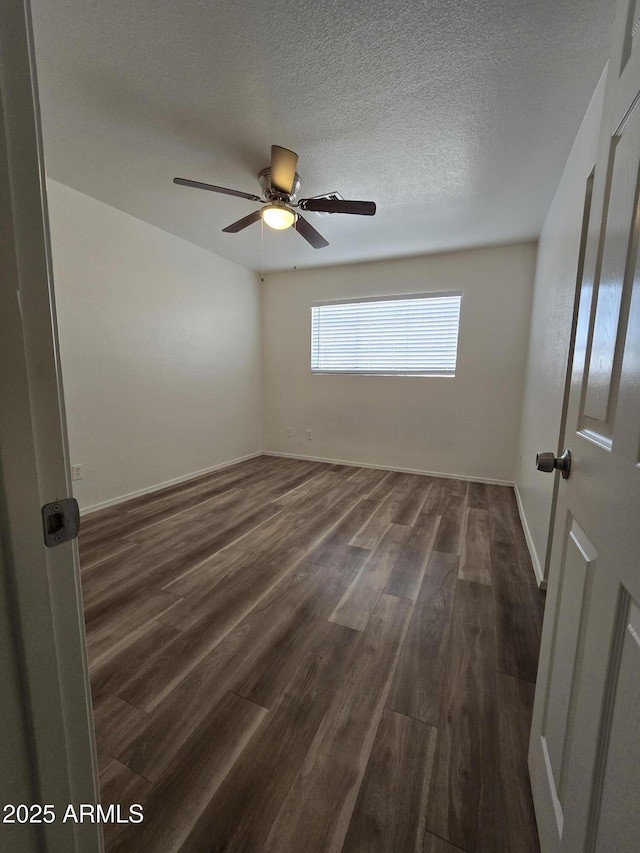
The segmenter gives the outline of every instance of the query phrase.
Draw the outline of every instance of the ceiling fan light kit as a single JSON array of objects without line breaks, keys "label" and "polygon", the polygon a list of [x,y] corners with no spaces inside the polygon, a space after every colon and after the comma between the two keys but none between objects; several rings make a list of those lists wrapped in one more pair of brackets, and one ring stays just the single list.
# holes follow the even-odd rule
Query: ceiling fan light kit
[{"label": "ceiling fan light kit", "polygon": [[265,207],[260,211],[263,221],[271,228],[277,230],[284,230],[294,225],[297,215],[282,203],[274,203]]},{"label": "ceiling fan light kit", "polygon": [[296,196],[300,186],[300,178],[296,171],[299,156],[295,152],[274,144],[271,148],[271,165],[260,171],[258,178],[264,197],[236,190],[182,178],[173,178],[176,184],[238,197],[266,205],[221,230],[227,233],[237,233],[260,219],[274,230],[284,230],[292,226],[314,249],[328,246],[328,242],[311,224],[292,208],[320,213],[338,213],[373,216],[377,210],[374,202],[344,200],[336,192],[296,201]]}]

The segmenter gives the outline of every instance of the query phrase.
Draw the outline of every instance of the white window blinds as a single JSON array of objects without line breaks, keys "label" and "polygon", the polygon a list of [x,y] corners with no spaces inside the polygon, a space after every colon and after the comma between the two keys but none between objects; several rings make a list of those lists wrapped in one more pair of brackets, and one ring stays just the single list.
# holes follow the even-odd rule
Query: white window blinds
[{"label": "white window blinds", "polygon": [[312,307],[311,350],[311,371],[321,373],[344,373],[454,376],[456,367],[459,318],[462,293],[452,293],[411,296],[394,299],[379,299],[316,305]]}]

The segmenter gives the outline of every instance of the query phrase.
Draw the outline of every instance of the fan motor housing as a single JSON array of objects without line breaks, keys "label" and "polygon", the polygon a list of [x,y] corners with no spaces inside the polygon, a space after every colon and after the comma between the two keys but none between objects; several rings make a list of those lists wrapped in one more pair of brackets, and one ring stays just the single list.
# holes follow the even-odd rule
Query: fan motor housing
[{"label": "fan motor housing", "polygon": [[271,186],[271,166],[265,168],[258,174],[258,179],[261,186],[264,198],[269,201],[279,200],[288,203],[293,203],[300,188],[300,178],[298,173],[295,174],[291,193],[288,194],[280,192]]}]

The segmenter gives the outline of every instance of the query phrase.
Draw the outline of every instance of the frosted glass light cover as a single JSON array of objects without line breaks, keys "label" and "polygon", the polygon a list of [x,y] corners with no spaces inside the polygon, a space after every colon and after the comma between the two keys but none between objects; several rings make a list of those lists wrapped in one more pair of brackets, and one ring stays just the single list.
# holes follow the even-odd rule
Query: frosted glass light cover
[{"label": "frosted glass light cover", "polygon": [[295,214],[290,210],[284,207],[274,206],[264,207],[261,213],[264,221],[269,227],[278,230],[283,230],[293,225],[295,221]]}]

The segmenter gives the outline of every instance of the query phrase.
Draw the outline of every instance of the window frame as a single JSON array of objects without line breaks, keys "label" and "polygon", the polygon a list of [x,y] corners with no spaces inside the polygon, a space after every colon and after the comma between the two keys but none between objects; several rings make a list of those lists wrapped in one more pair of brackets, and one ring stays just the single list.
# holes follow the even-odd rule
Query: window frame
[{"label": "window frame", "polygon": [[[341,376],[339,375],[357,376],[400,377],[433,378],[444,378],[451,379],[455,378],[458,367],[459,341],[464,290],[453,290],[402,294],[398,294],[324,300],[318,300],[310,303],[310,369],[311,375]],[[459,303],[458,322],[456,340],[456,358],[453,372],[444,372],[440,370],[429,371],[404,369],[395,371],[391,370],[354,370],[342,369],[338,370],[314,369],[312,365],[313,353],[313,309],[325,306],[397,301],[405,301],[415,299],[434,299],[444,297],[459,297]]]}]

